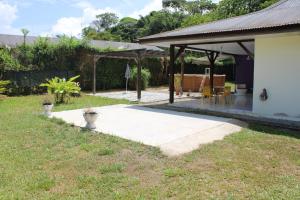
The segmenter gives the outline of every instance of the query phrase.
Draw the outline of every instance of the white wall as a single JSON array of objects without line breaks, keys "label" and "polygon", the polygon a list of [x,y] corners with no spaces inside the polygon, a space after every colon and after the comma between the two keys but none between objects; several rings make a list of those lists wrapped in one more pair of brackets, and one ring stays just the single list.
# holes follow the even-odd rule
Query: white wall
[{"label": "white wall", "polygon": [[[300,117],[300,33],[299,35],[263,37],[257,37],[255,40],[255,55],[254,78],[253,110],[254,113],[266,115],[272,115],[280,113],[284,113],[291,117]],[[264,102],[260,100],[259,96],[263,89],[266,88],[270,98]]]}]

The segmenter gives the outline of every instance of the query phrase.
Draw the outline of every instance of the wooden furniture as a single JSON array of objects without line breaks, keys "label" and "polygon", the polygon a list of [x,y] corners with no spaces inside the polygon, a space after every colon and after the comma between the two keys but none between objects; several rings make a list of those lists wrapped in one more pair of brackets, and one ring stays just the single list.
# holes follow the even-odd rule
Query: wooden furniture
[{"label": "wooden furniture", "polygon": [[[205,87],[210,85],[210,77],[206,75],[189,74],[185,74],[184,76],[183,85],[183,91],[186,92],[190,92],[188,91],[195,92],[199,92],[202,87],[202,89]],[[214,88],[217,92],[219,91],[223,91],[225,86],[226,75],[214,75]],[[181,75],[180,74],[176,74],[175,77],[179,77],[180,79]],[[205,79],[204,84],[203,83],[203,79]]]}]

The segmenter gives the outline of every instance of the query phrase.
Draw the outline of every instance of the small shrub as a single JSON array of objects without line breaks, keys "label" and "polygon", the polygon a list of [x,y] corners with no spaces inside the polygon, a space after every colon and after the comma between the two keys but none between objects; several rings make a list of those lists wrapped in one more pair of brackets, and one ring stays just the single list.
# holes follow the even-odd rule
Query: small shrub
[{"label": "small shrub", "polygon": [[0,79],[0,94],[2,94],[6,92],[7,90],[7,85],[10,84],[10,81],[1,81]]},{"label": "small shrub", "polygon": [[[147,69],[143,69],[142,67],[141,74],[141,89],[144,90],[148,87],[149,83],[149,81],[151,77],[150,71]],[[131,79],[129,85],[130,89],[137,89],[137,68],[136,66],[132,68],[131,75]]]},{"label": "small shrub", "polygon": [[69,79],[70,80],[63,79],[56,77],[48,81],[48,83],[41,84],[40,86],[45,87],[47,87],[48,93],[53,94],[55,99],[55,102],[58,103],[64,103],[68,102],[71,96],[75,94],[79,94],[81,90],[80,86],[79,88],[79,83],[78,83],[74,81],[80,77],[78,76],[76,76]]}]

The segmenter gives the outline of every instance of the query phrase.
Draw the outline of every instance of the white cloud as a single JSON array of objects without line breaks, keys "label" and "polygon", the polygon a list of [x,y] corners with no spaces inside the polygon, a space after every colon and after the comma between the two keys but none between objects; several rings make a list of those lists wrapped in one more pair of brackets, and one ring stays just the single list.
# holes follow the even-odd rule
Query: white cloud
[{"label": "white cloud", "polygon": [[51,29],[50,33],[46,34],[45,33],[42,35],[52,35],[52,36],[60,34],[64,34],[72,36],[80,37],[81,32],[83,28],[89,25],[92,21],[96,19],[96,15],[97,15],[108,12],[118,13],[118,12],[109,7],[103,8],[105,9],[100,9],[96,8],[87,1],[78,1],[74,6],[78,7],[82,9],[82,16],[80,17],[64,17],[57,20],[56,24],[53,25]]},{"label": "white cloud", "polygon": [[14,28],[13,28],[12,24],[17,18],[17,14],[18,10],[17,7],[4,2],[1,2],[0,0],[0,31],[1,33],[10,34],[16,34],[20,32],[20,31]]},{"label": "white cloud", "polygon": [[148,14],[152,11],[157,11],[162,9],[162,0],[152,0],[151,2],[146,5],[141,9],[134,12],[130,15],[130,17],[137,18],[139,18],[140,15],[144,16]]}]

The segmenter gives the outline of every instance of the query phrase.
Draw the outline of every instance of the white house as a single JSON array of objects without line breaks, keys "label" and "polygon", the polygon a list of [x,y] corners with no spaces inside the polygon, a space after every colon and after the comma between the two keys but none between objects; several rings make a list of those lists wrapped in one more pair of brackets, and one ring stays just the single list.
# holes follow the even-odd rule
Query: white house
[{"label": "white house", "polygon": [[[260,116],[273,117],[278,116],[289,119],[300,120],[300,0],[282,0],[277,3],[263,10],[249,14],[185,28],[146,37],[139,39],[139,43],[170,47],[171,64],[170,65],[170,103],[174,103],[174,75],[173,68],[176,58],[176,51],[190,50],[206,52],[211,58],[217,57],[222,50],[222,53],[236,56],[241,55],[254,59],[254,76],[252,113]],[[211,67],[213,68],[214,64],[213,61]]]}]

